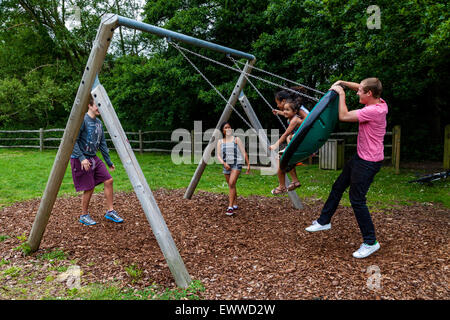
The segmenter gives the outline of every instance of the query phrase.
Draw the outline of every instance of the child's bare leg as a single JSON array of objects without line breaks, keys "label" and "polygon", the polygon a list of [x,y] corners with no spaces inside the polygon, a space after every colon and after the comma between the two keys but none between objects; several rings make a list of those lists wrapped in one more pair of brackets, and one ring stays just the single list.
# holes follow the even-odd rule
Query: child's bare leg
[{"label": "child's bare leg", "polygon": [[236,204],[237,194],[236,183],[239,176],[240,172],[239,170],[232,170],[228,181],[229,187],[229,207],[231,207]]},{"label": "child's bare leg", "polygon": [[279,182],[279,188],[281,189],[286,188],[285,172],[284,172],[279,168],[277,172],[277,174]]},{"label": "child's bare leg", "polygon": [[292,179],[292,182],[299,182],[296,171],[296,170],[295,166],[294,169],[292,169],[289,173]]},{"label": "child's bare leg", "polygon": [[106,200],[107,210],[109,211],[113,210],[113,180],[112,178],[104,182],[104,192]]},{"label": "child's bare leg", "polygon": [[82,213],[83,215],[88,214],[88,209],[91,197],[94,191],[94,189],[92,189],[90,190],[84,191],[84,192],[82,196]]},{"label": "child's bare leg", "polygon": [[233,196],[234,198],[233,190],[230,185],[230,174],[225,174],[225,176],[227,183],[229,186],[229,205],[227,206],[232,207],[233,203]]}]

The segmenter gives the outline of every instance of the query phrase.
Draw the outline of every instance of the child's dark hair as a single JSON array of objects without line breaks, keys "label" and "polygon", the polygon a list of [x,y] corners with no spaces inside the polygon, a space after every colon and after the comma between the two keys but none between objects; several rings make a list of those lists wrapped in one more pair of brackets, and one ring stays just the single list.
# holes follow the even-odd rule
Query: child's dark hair
[{"label": "child's dark hair", "polygon": [[93,94],[91,94],[90,93],[89,100],[88,104],[92,106],[94,105],[94,99],[92,95]]},{"label": "child's dark hair", "polygon": [[305,94],[308,92],[307,91],[304,87],[300,86],[295,86],[288,89],[290,89],[291,90],[286,90],[286,89],[279,91],[275,93],[275,98],[279,101],[287,100],[290,99],[296,101],[296,103],[300,105],[300,106],[304,104],[304,96],[301,94]]},{"label": "child's dark hair", "polygon": [[286,100],[291,98],[291,95],[289,91],[285,90],[282,90],[275,93],[275,99],[279,101],[281,101]]},{"label": "child's dark hair", "polygon": [[298,94],[291,92],[291,96],[293,100],[295,100],[298,105],[299,103],[299,107],[305,103],[304,100],[304,96],[301,94],[306,94],[307,92],[307,91],[304,87],[300,86],[293,86],[295,87],[291,87],[290,89],[295,91],[299,93]]},{"label": "child's dark hair", "polygon": [[289,105],[292,110],[295,112],[293,113],[298,113],[300,109],[301,105],[297,100],[297,99],[288,98],[287,100],[286,98],[285,106],[288,105]]},{"label": "child's dark hair", "polygon": [[231,124],[227,121],[226,121],[222,123],[220,127],[220,131],[223,135],[223,130],[225,125],[229,124],[231,128]]}]

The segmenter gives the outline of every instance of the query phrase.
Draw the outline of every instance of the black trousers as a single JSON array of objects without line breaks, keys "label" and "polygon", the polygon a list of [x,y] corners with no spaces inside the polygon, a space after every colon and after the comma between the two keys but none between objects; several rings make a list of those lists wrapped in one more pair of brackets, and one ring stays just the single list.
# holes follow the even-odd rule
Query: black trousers
[{"label": "black trousers", "polygon": [[349,187],[349,198],[365,244],[372,245],[376,242],[375,231],[373,223],[368,209],[366,203],[366,196],[370,186],[373,181],[374,177],[379,171],[381,167],[381,162],[374,162],[363,160],[356,154],[346,163],[341,173],[334,183],[331,191],[318,220],[319,224],[324,225],[330,223],[345,190]]}]

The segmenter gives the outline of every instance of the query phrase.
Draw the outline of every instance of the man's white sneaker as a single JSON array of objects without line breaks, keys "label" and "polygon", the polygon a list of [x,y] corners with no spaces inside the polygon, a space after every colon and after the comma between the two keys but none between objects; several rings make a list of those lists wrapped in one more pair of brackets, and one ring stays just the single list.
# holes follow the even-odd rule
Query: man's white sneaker
[{"label": "man's white sneaker", "polygon": [[308,227],[304,229],[309,232],[314,232],[318,231],[327,230],[331,229],[331,223],[324,225],[319,224],[317,221],[318,220],[316,220],[311,223],[313,224]]},{"label": "man's white sneaker", "polygon": [[379,249],[380,249],[380,245],[377,240],[377,242],[376,243],[372,245],[368,245],[364,243],[362,244],[358,250],[353,253],[353,257],[358,258],[363,258],[367,257]]}]

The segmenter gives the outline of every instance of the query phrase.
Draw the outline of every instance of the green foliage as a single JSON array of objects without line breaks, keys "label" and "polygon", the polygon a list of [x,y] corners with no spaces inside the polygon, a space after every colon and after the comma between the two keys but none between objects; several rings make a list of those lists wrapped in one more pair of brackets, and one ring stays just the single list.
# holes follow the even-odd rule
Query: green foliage
[{"label": "green foliage", "polygon": [[[277,26],[273,33],[262,35],[254,44],[257,57],[271,63],[266,66],[272,70],[276,69],[289,78],[327,90],[332,82],[338,79],[351,79],[358,81],[370,76],[380,77],[384,87],[383,97],[389,103],[388,125],[402,124],[402,157],[407,158],[421,158],[426,154],[427,159],[442,159],[442,138],[443,128],[450,120],[447,100],[442,94],[448,75],[449,47],[444,42],[449,40],[449,18],[448,3],[441,1],[379,1],[375,3],[381,8],[381,29],[367,29],[366,24],[368,16],[366,9],[371,3],[363,1],[289,1],[278,0],[271,2],[266,11],[268,22]],[[352,108],[359,107],[355,99],[348,105]],[[433,145],[440,146],[431,150],[430,137]]]},{"label": "green foliage", "polygon": [[59,102],[64,108],[66,105],[64,101],[68,95],[72,93],[70,86],[56,84],[54,80],[47,76],[41,76],[36,72],[25,75],[23,79],[9,78],[0,79],[0,122],[11,128],[22,126],[28,128],[35,127],[38,122],[43,126],[47,127],[56,120],[52,115]]},{"label": "green foliage", "polygon": [[8,268],[2,272],[4,276],[9,276],[13,278],[15,278],[19,276],[22,270],[22,269],[18,267],[13,266],[9,268]]},{"label": "green foliage", "polygon": [[38,256],[39,259],[48,261],[52,264],[59,260],[64,260],[66,259],[66,255],[62,249],[56,248],[54,250],[40,254]]},{"label": "green foliage", "polygon": [[200,298],[197,294],[206,290],[200,280],[193,280],[189,286],[185,289],[178,288],[176,289],[170,289],[166,288],[162,294],[156,295],[156,298],[159,300],[200,300]]},{"label": "green foliage", "polygon": [[143,289],[123,288],[113,283],[108,285],[97,283],[92,283],[79,289],[67,289],[66,296],[56,298],[52,297],[47,297],[44,299],[66,299],[97,300],[200,300],[200,293],[206,291],[200,280],[193,280],[191,284],[186,289],[176,288],[174,289],[164,288],[158,285],[154,284]]},{"label": "green foliage", "polygon": [[21,251],[25,255],[27,255],[31,253],[31,249],[29,245],[26,241],[27,241],[27,236],[25,232],[18,236],[17,235],[17,239],[20,241],[20,245],[15,248],[14,249],[14,250]]},{"label": "green foliage", "polygon": [[139,281],[142,276],[143,271],[142,269],[138,269],[140,268],[134,264],[131,265],[126,267],[125,266],[125,270],[132,280],[132,283]]},{"label": "green foliage", "polygon": [[[111,97],[113,103],[116,107],[118,115],[124,126],[133,130],[149,128],[153,130],[165,130],[169,128],[182,127],[188,125],[192,122],[192,106],[195,102],[195,96],[184,88],[198,85],[199,78],[179,67],[181,62],[179,58],[173,61],[168,61],[158,54],[149,60],[143,57],[125,56],[117,60],[113,68],[103,82]],[[136,84],[131,87],[131,83]],[[186,92],[185,94],[178,92]]]},{"label": "green foliage", "polygon": [[0,266],[10,264],[10,261],[6,260],[3,258],[0,260]]}]

